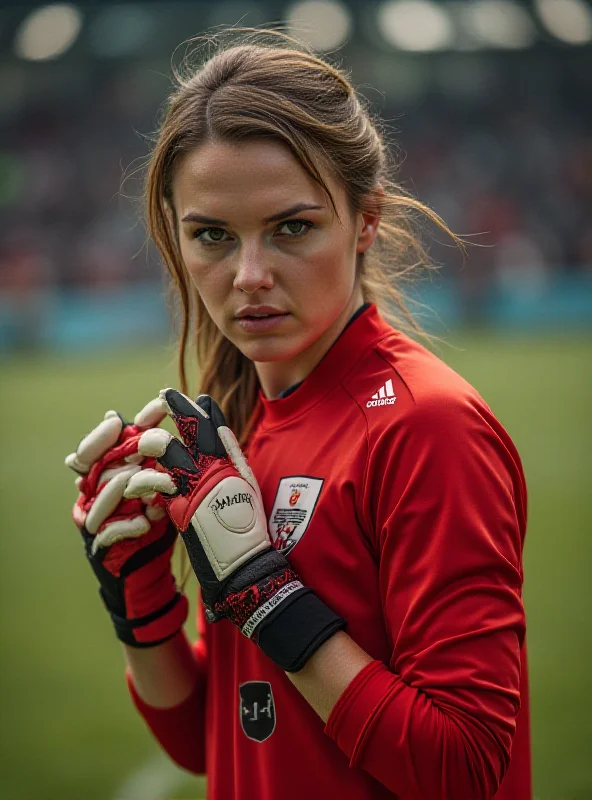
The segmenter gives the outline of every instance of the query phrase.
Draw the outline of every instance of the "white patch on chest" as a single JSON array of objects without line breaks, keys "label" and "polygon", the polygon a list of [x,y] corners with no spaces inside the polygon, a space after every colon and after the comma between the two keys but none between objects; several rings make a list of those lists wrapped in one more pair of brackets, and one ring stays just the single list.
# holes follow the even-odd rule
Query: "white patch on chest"
[{"label": "white patch on chest", "polygon": [[305,476],[291,476],[280,479],[273,507],[269,519],[269,530],[274,547],[285,555],[298,543],[307,529],[319,498],[324,479]]}]

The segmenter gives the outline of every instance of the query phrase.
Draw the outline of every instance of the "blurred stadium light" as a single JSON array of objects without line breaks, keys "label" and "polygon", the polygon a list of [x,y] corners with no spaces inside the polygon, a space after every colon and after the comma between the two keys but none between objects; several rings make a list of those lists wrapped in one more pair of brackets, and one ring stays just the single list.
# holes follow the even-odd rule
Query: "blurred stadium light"
[{"label": "blurred stadium light", "polygon": [[515,0],[476,0],[463,6],[468,28],[474,36],[477,44],[484,46],[513,49],[519,49],[529,47],[534,43],[536,35],[532,19],[527,9]]},{"label": "blurred stadium light", "polygon": [[31,12],[23,21],[16,34],[15,43],[15,48],[18,55],[25,59],[36,61],[52,59],[64,54],[76,40],[81,29],[83,20],[81,11],[76,6],[69,4],[54,4],[42,7]]},{"label": "blurred stadium light", "polygon": [[580,45],[590,42],[592,38],[592,11],[584,0],[534,0],[542,23],[553,36],[567,44]]},{"label": "blurred stadium light", "polygon": [[379,29],[387,42],[403,50],[418,52],[426,52],[446,49],[452,45],[454,40],[454,29],[451,18],[445,6],[440,5],[432,0],[388,0],[378,8]]},{"label": "blurred stadium light", "polygon": [[285,14],[289,32],[307,41],[311,47],[320,52],[332,50],[342,45],[349,36],[352,26],[352,20],[350,10],[337,0],[301,0],[292,5]]},{"label": "blurred stadium light", "polygon": [[588,0],[384,0],[370,4],[357,0],[298,0],[290,2],[231,0],[216,3],[151,0],[140,2],[93,2],[80,0],[76,3],[59,3],[33,8],[27,3],[7,5],[4,38],[11,35],[12,20],[18,20],[12,34],[15,53],[24,60],[54,60],[66,54],[80,36],[84,37],[83,55],[119,58],[138,53],[147,45],[154,51],[172,48],[189,35],[217,25],[240,25],[255,26],[272,21],[283,21],[291,32],[306,40],[320,52],[336,49],[352,38],[372,46],[378,36],[384,47],[409,52],[426,53],[450,50],[467,51],[482,49],[507,50],[532,47],[541,42],[580,46],[592,41],[592,12]]}]

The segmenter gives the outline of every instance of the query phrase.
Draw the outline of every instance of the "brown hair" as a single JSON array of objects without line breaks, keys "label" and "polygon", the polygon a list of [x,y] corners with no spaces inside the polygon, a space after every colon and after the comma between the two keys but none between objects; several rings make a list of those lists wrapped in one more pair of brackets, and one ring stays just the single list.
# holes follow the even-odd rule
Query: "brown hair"
[{"label": "brown hair", "polygon": [[176,90],[171,94],[148,166],[146,192],[148,229],[170,273],[180,306],[179,367],[182,391],[188,392],[187,365],[189,345],[195,346],[200,372],[200,391],[212,395],[223,409],[228,423],[242,443],[246,440],[256,411],[258,386],[254,365],[221,333],[206,310],[181,259],[176,233],[167,217],[168,211],[177,227],[172,202],[173,170],[180,156],[210,140],[236,142],[255,137],[273,138],[287,144],[302,166],[326,193],[336,213],[335,203],[321,173],[327,169],[345,188],[351,211],[381,214],[375,244],[357,258],[359,278],[365,302],[374,302],[395,327],[420,335],[426,335],[409,310],[402,285],[422,267],[432,267],[418,232],[418,216],[430,221],[462,245],[436,213],[415,199],[389,177],[397,169],[388,148],[387,133],[381,121],[372,117],[366,100],[356,92],[344,71],[314,54],[306,45],[281,31],[243,28],[223,31],[214,37],[216,49],[197,70],[185,59],[182,70],[175,70]]}]

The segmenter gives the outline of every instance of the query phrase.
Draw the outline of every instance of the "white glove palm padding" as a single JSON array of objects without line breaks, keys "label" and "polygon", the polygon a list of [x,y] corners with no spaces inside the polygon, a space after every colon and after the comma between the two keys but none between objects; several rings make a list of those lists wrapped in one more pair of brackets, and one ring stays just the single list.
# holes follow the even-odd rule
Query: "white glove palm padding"
[{"label": "white glove palm padding", "polygon": [[[129,425],[125,431],[122,418],[114,411],[108,411],[103,421],[80,442],[76,451],[65,458],[65,464],[81,475],[76,480],[76,487],[81,490],[73,511],[74,520],[79,528],[85,527],[88,532],[95,535],[92,546],[93,555],[101,548],[108,547],[115,542],[144,535],[150,531],[152,523],[163,518],[167,514],[155,492],[144,495],[145,513],[128,517],[122,516],[110,521],[124,497],[124,491],[131,476],[140,473],[146,457],[138,453],[137,448],[140,432],[160,424],[166,415],[160,402],[155,400],[146,405],[134,418],[134,431]],[[121,436],[127,437],[123,443],[116,447]],[[93,504],[88,508],[91,498]]]},{"label": "white glove palm padding", "polygon": [[326,639],[345,626],[345,621],[325,605],[311,589],[303,585],[285,557],[271,546],[259,486],[219,408],[210,396],[202,395],[194,402],[171,388],[160,393],[162,408],[170,414],[184,443],[162,430],[149,430],[142,434],[138,447],[139,454],[156,459],[167,475],[146,469],[129,477],[124,497],[136,498],[155,491],[165,493],[168,513],[180,532],[199,583],[208,622],[226,618],[259,646],[277,664],[287,671],[297,671]]},{"label": "white glove palm padding", "polygon": [[[225,458],[192,453],[166,431],[159,429],[148,430],[140,438],[138,451],[141,455],[167,461],[170,473],[146,470],[129,476],[124,494],[125,498],[146,497],[155,492],[180,496],[171,500],[168,507],[170,516],[181,532],[192,526],[206,555],[217,580],[221,581],[228,577],[242,564],[257,554],[270,548],[266,519],[258,484],[242,453],[234,435],[224,424],[215,429],[225,452]],[[207,413],[187,397],[182,396],[195,412],[209,421]],[[173,415],[163,393],[161,395],[162,408]]]}]

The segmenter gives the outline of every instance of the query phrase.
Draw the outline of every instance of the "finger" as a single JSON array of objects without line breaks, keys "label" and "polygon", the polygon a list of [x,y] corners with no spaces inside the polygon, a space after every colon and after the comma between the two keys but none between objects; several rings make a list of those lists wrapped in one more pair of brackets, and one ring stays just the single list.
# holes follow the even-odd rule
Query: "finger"
[{"label": "finger", "polygon": [[141,436],[138,445],[138,451],[143,455],[156,458],[160,464],[170,471],[177,468],[193,473],[197,472],[194,460],[190,454],[180,441],[163,429],[156,428],[145,431]]},{"label": "finger", "polygon": [[226,421],[223,412],[213,398],[208,395],[203,394],[198,396],[196,403],[208,414],[211,424],[199,426],[198,435],[198,439],[197,446],[199,451],[203,453],[212,454],[218,457],[226,457],[225,449],[218,434],[219,427],[226,427]]},{"label": "finger", "polygon": [[216,433],[216,422],[209,414],[210,406],[216,412],[220,419],[220,424],[225,424],[224,416],[216,404],[209,395],[200,395],[201,403],[195,403],[188,397],[175,389],[163,389],[160,394],[167,404],[170,413],[182,439],[189,448],[205,454],[224,458],[225,454],[224,449]]},{"label": "finger", "polygon": [[226,452],[239,473],[251,486],[260,496],[260,490],[256,479],[247,461],[233,432],[226,426],[222,426],[218,428],[218,434],[225,448]]},{"label": "finger", "polygon": [[150,523],[146,517],[141,516],[130,519],[117,520],[109,524],[94,538],[91,551],[94,556],[100,548],[105,548],[121,540],[132,538],[136,538],[149,532],[151,527]]},{"label": "finger", "polygon": [[149,506],[146,510],[146,516],[151,522],[155,522],[163,519],[166,515],[166,509],[161,506]]},{"label": "finger", "polygon": [[141,428],[158,427],[167,415],[168,410],[165,404],[159,396],[149,402],[134,418],[134,424]]},{"label": "finger", "polygon": [[174,389],[170,389],[161,390],[160,396],[176,426],[180,436],[186,446],[195,451],[198,439],[198,434],[202,421],[204,424],[208,421],[207,414],[188,397]]},{"label": "finger", "polygon": [[196,400],[196,404],[205,411],[212,420],[215,427],[226,426],[226,420],[222,411],[219,406],[213,398],[206,394],[200,394]]},{"label": "finger", "polygon": [[157,458],[164,454],[170,441],[174,437],[169,432],[159,428],[155,428],[146,430],[141,436],[138,441],[138,453],[143,456]]},{"label": "finger", "polygon": [[86,514],[83,507],[84,500],[84,496],[80,493],[73,507],[72,512],[73,519],[75,523],[79,528],[83,528],[86,518]]},{"label": "finger", "polygon": [[85,526],[89,533],[95,534],[103,523],[115,510],[123,498],[123,494],[128,481],[131,476],[140,470],[139,466],[131,465],[125,468],[111,479],[98,494],[88,513]]},{"label": "finger", "polygon": [[94,463],[110,448],[116,443],[121,433],[123,423],[119,415],[104,420],[80,442],[76,451],[68,456],[65,461],[66,465],[79,473],[86,474]]},{"label": "finger", "polygon": [[177,493],[177,487],[170,475],[167,473],[149,469],[145,469],[131,476],[128,480],[123,492],[123,497],[130,499],[146,496],[147,502],[151,500],[150,496],[157,492],[163,493],[169,495],[173,495]]},{"label": "finger", "polygon": [[123,472],[128,473],[129,469],[129,465],[123,464],[115,467],[107,468],[101,472],[97,482],[97,486],[100,486]]},{"label": "finger", "polygon": [[167,410],[173,417],[180,416],[200,418],[208,418],[207,412],[188,397],[182,393],[172,388],[160,390],[159,397]]},{"label": "finger", "polygon": [[89,467],[87,465],[79,463],[77,457],[77,453],[70,453],[65,459],[65,465],[72,469],[72,470],[81,474],[81,475],[85,474],[89,471]]},{"label": "finger", "polygon": [[134,453],[127,456],[123,459],[130,464],[135,464],[137,465],[142,463],[145,457],[138,453]]},{"label": "finger", "polygon": [[196,404],[185,395],[173,389],[166,389],[161,392],[170,410],[171,415],[185,444],[192,450],[208,455],[213,455],[217,457],[225,457],[226,453],[216,431],[218,424],[225,424],[224,416],[215,402],[207,395],[200,395]]},{"label": "finger", "polygon": [[129,424],[120,413],[114,410],[110,410],[105,413],[104,418],[105,420],[111,418],[117,417],[121,420],[123,429],[130,425]]}]

